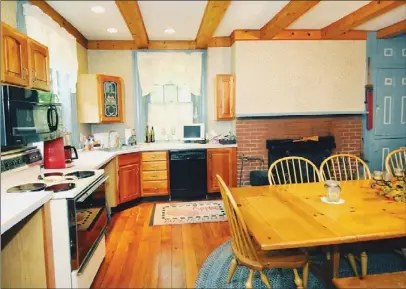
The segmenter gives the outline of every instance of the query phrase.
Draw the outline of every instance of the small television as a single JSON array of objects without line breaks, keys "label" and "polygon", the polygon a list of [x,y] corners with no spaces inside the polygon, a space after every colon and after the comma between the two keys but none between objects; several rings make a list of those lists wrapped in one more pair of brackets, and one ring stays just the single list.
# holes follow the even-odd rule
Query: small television
[{"label": "small television", "polygon": [[203,123],[200,123],[196,124],[192,124],[184,125],[183,127],[182,134],[183,132],[182,137],[183,141],[194,141],[205,140],[205,127]]}]

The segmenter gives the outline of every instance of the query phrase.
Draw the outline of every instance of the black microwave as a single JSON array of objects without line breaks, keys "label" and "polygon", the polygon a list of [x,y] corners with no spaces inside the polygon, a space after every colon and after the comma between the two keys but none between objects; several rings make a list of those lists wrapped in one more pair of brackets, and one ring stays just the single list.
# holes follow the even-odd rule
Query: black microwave
[{"label": "black microwave", "polygon": [[52,140],[61,137],[63,129],[62,118],[62,107],[58,97],[50,92],[46,92],[37,90],[31,90],[13,86],[1,85],[1,114],[0,118],[1,136],[1,147],[10,147],[24,145],[34,142]]}]

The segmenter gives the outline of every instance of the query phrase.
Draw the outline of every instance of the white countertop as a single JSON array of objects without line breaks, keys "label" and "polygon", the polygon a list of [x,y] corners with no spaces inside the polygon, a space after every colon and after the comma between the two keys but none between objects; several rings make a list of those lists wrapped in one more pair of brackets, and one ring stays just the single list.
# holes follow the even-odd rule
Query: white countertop
[{"label": "white countertop", "polygon": [[216,144],[196,144],[174,143],[169,143],[164,142],[160,143],[156,143],[138,145],[135,147],[125,147],[116,151],[109,152],[100,149],[96,149],[92,151],[78,151],[78,159],[74,161],[74,167],[84,169],[98,169],[107,163],[115,157],[119,155],[137,152],[157,151],[174,150],[188,150],[199,149],[222,148],[236,148],[237,144],[226,145]]},{"label": "white countertop", "polygon": [[[7,189],[13,186],[31,182],[41,182],[36,179],[40,173],[39,165],[18,171],[1,173],[1,235],[5,232],[48,201],[53,198],[53,193],[44,191],[32,193],[6,193]],[[107,163],[115,157],[119,155],[137,152],[169,150],[190,150],[195,149],[224,148],[237,147],[236,143],[232,145],[210,144],[195,144],[173,143],[156,143],[152,144],[145,144],[134,147],[130,147],[111,152],[99,150],[87,151],[78,151],[79,159],[74,161],[74,166],[65,170],[66,172],[81,169],[98,169]]]}]

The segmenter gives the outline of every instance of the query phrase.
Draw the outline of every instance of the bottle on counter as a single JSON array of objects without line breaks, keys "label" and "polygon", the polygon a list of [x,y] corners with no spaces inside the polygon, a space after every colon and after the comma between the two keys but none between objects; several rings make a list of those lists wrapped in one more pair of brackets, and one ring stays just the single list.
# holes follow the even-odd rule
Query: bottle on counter
[{"label": "bottle on counter", "polygon": [[151,142],[149,140],[150,133],[149,132],[149,128],[147,124],[146,128],[145,141],[147,143]]},{"label": "bottle on counter", "polygon": [[152,125],[150,136],[150,140],[153,144],[155,141],[155,134],[153,126]]}]

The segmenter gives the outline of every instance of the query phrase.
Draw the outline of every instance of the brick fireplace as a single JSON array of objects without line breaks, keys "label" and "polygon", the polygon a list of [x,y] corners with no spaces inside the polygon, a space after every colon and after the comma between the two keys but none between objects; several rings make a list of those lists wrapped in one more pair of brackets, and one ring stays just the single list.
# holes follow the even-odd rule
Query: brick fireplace
[{"label": "brick fireplace", "polygon": [[[251,157],[263,157],[265,164],[265,169],[268,169],[268,152],[266,146],[266,139],[293,139],[312,136],[334,136],[336,145],[336,149],[332,153],[348,153],[360,156],[362,152],[362,123],[361,116],[355,116],[342,115],[338,116],[309,116],[288,117],[268,118],[260,119],[256,118],[252,119],[246,118],[236,120],[236,134],[238,142],[238,156],[244,155]],[[244,169],[242,175],[242,185],[249,185],[249,172],[253,170],[261,169],[262,165],[260,161],[253,161],[251,162],[244,162]],[[241,160],[238,158],[238,171],[237,176],[239,177],[241,166]]]}]

